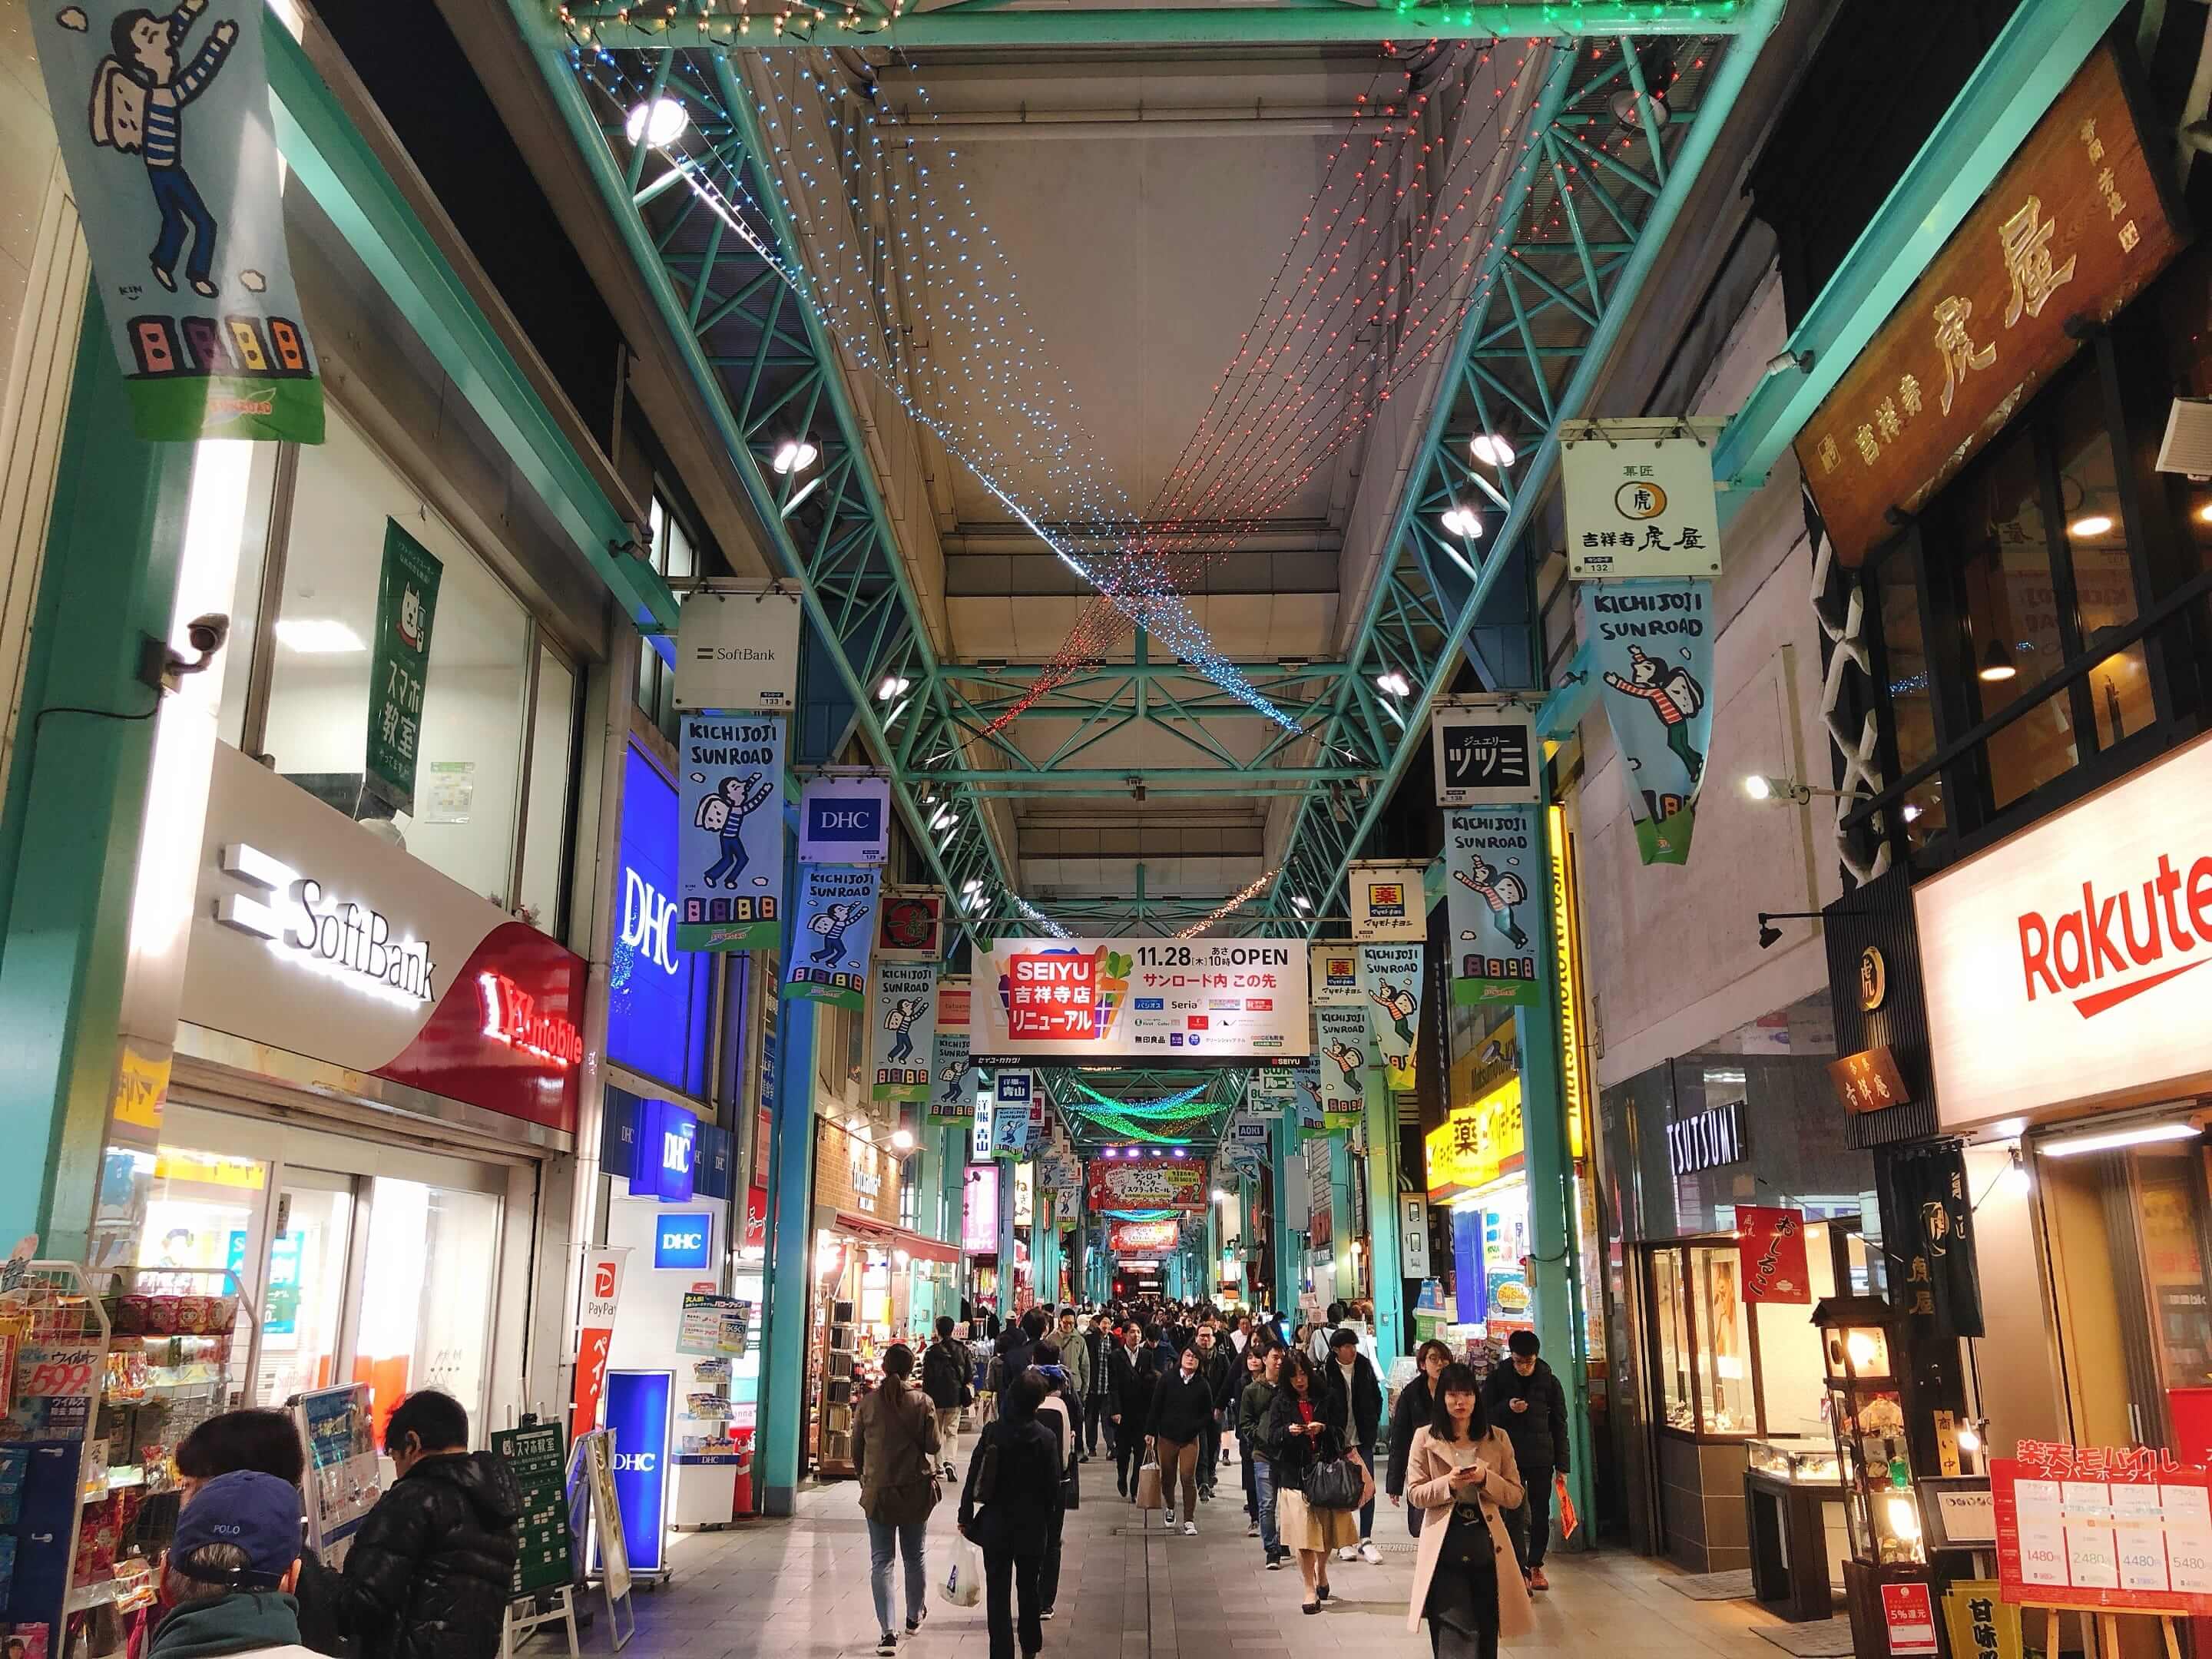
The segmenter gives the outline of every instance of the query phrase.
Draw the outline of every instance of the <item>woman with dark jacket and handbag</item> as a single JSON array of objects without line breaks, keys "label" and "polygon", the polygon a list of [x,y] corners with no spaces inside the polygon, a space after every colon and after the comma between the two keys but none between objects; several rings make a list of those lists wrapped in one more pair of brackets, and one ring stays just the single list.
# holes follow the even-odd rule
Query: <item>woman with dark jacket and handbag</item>
[{"label": "woman with dark jacket and handbag", "polygon": [[1194,1346],[1181,1352],[1175,1370],[1164,1373],[1154,1388],[1147,1426],[1147,1443],[1154,1448],[1160,1468],[1164,1520],[1173,1526],[1175,1484],[1180,1474],[1183,1505],[1183,1533],[1196,1536],[1195,1511],[1200,1480],[1199,1463],[1205,1435],[1213,1419],[1216,1400],[1203,1374],[1200,1350]]},{"label": "woman with dark jacket and handbag", "polygon": [[[1436,1380],[1453,1360],[1449,1348],[1440,1340],[1424,1341],[1417,1353],[1417,1374],[1400,1392],[1391,1413],[1388,1439],[1389,1457],[1386,1489],[1394,1508],[1401,1504],[1406,1486],[1408,1458],[1414,1435],[1428,1424],[1434,1413]],[[1408,1530],[1416,1539],[1420,1535],[1424,1510],[1416,1504],[1407,1508]]]},{"label": "woman with dark jacket and handbag", "polygon": [[1283,1355],[1277,1391],[1269,1407],[1265,1439],[1276,1494],[1278,1538],[1284,1551],[1294,1551],[1309,1596],[1303,1611],[1317,1614],[1330,1595],[1327,1567],[1330,1551],[1358,1542],[1356,1509],[1316,1508],[1308,1502],[1305,1490],[1317,1464],[1346,1457],[1346,1407],[1341,1393],[1327,1386],[1305,1353],[1292,1349]]},{"label": "woman with dark jacket and handbag", "polygon": [[1031,1659],[1042,1646],[1040,1582],[1044,1554],[1061,1501],[1061,1474],[1056,1431],[1038,1419],[1038,1407],[1045,1391],[1045,1378],[1022,1374],[1008,1386],[1002,1415],[986,1427],[970,1459],[958,1515],[958,1530],[979,1547],[985,1559],[989,1659],[1016,1659],[1016,1604],[1019,1617],[1019,1650],[1024,1659]]},{"label": "woman with dark jacket and handbag", "polygon": [[353,1535],[343,1571],[330,1583],[331,1620],[364,1659],[488,1659],[497,1651],[518,1553],[515,1524],[526,1504],[508,1465],[488,1451],[470,1452],[467,1413],[452,1396],[427,1389],[406,1395],[387,1419],[384,1446],[398,1474]]},{"label": "woman with dark jacket and handbag", "polygon": [[909,1385],[915,1358],[906,1344],[894,1344],[884,1353],[883,1382],[860,1403],[854,1414],[852,1445],[871,1548],[871,1585],[879,1632],[878,1655],[896,1654],[896,1636],[892,1621],[890,1571],[894,1553],[903,1558],[907,1633],[915,1632],[926,1617],[927,1576],[925,1542],[927,1522],[939,1497],[937,1477],[939,1442],[936,1411],[929,1395]]},{"label": "woman with dark jacket and handbag", "polygon": [[1437,1402],[1429,1425],[1416,1433],[1408,1456],[1408,1498],[1425,1510],[1407,1628],[1417,1632],[1425,1617],[1430,1625],[1433,1659],[1496,1659],[1499,1641],[1528,1635],[1534,1626],[1528,1594],[1518,1571],[1502,1512],[1518,1508],[1524,1495],[1510,1439],[1486,1421],[1479,1384],[1469,1367],[1455,1364],[1446,1367],[1434,1389]]}]

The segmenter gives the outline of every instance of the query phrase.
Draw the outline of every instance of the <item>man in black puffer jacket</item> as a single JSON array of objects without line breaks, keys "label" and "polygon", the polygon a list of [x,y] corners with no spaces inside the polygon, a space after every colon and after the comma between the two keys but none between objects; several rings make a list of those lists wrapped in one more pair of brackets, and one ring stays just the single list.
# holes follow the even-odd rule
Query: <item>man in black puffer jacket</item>
[{"label": "man in black puffer jacket", "polygon": [[518,1552],[514,1527],[526,1505],[507,1464],[488,1452],[469,1452],[466,1412],[451,1395],[423,1389],[406,1396],[388,1419],[384,1445],[399,1475],[354,1534],[343,1571],[333,1583],[333,1618],[365,1659],[489,1659],[496,1653]]}]

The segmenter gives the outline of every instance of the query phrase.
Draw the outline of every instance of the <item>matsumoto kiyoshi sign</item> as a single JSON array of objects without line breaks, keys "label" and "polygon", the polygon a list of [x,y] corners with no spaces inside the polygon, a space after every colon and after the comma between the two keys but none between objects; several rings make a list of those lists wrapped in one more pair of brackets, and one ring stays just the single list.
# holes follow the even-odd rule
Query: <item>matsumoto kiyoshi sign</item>
[{"label": "matsumoto kiyoshi sign", "polygon": [[1580,630],[1601,678],[1600,695],[1626,767],[1628,803],[1642,863],[1685,864],[1688,857],[1697,801],[1706,771],[1713,720],[1711,691],[1714,647],[1711,581],[1654,580],[1586,585],[1579,590]]},{"label": "matsumoto kiyoshi sign", "polygon": [[977,967],[970,1027],[973,1052],[983,1061],[1073,1057],[1203,1062],[1302,1056],[1309,1051],[1306,946],[1297,943],[1237,939],[1178,940],[1148,938],[1098,940],[1000,939]]},{"label": "matsumoto kiyoshi sign", "polygon": [[2202,738],[1915,888],[1913,895],[1925,984],[1938,1121],[1946,1131],[2092,1101],[2116,1105],[2185,1097],[2212,1085],[2212,1042],[2206,1040],[2209,987],[2193,970],[2212,962],[2212,737]]}]

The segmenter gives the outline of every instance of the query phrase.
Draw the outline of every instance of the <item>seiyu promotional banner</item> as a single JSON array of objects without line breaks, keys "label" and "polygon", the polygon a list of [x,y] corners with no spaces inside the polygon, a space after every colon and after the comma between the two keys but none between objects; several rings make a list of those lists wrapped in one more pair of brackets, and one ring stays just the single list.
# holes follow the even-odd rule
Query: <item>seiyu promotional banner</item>
[{"label": "seiyu promotional banner", "polygon": [[854,1009],[861,1007],[867,974],[878,872],[875,867],[807,865],[799,866],[799,911],[785,975],[786,994]]},{"label": "seiyu promotional banner", "polygon": [[1367,1063],[1370,1028],[1367,1012],[1356,1006],[1331,1006],[1316,1009],[1316,1050],[1319,1060],[1320,1100],[1327,1127],[1346,1127],[1363,1113],[1364,1105],[1364,1073]]},{"label": "seiyu promotional banner", "polygon": [[1502,696],[1460,696],[1442,702],[1432,714],[1431,728],[1437,803],[1442,806],[1503,804],[1534,804],[1539,799],[1538,761],[1540,751],[1534,729],[1535,703]]},{"label": "seiyu promotional banner", "polygon": [[1357,945],[1338,942],[1310,946],[1310,977],[1311,1004],[1316,1007],[1334,1006],[1359,1008],[1365,1006],[1358,985]]},{"label": "seiyu promotional banner", "polygon": [[872,1098],[919,1103],[929,1100],[935,1047],[938,964],[933,961],[879,961],[874,968]]},{"label": "seiyu promotional banner", "polygon": [[696,591],[684,603],[679,619],[676,700],[679,708],[789,714],[794,708],[801,617],[800,595],[775,587],[739,591],[720,587]]},{"label": "seiyu promotional banner", "polygon": [[853,865],[882,865],[887,858],[890,812],[890,781],[879,775],[817,775],[803,784],[800,805],[799,858],[801,862]]},{"label": "seiyu promotional banner", "polygon": [[1530,929],[1543,854],[1538,808],[1532,805],[1446,810],[1443,814],[1452,1000],[1460,1006],[1498,1003],[1536,1007],[1543,1000]]},{"label": "seiyu promotional banner", "polygon": [[1413,865],[1355,862],[1347,873],[1352,938],[1356,941],[1402,940],[1417,942],[1426,938],[1426,915],[1422,868]]},{"label": "seiyu promotional banner", "polygon": [[1710,694],[1714,647],[1711,582],[1701,580],[1649,580],[1587,585],[1579,589],[1579,628],[1601,683],[1600,694],[1628,771],[1628,799],[1642,863],[1685,864],[1689,854],[1696,803],[1705,773],[1713,718]]},{"label": "seiyu promotional banner", "polygon": [[937,1012],[933,1063],[933,1079],[927,1118],[936,1123],[972,1123],[981,1074],[971,1062],[968,1024],[969,981],[963,977],[939,981],[937,988]]},{"label": "seiyu promotional banner", "polygon": [[1710,578],[1720,573],[1720,543],[1711,442],[1724,423],[1711,419],[1644,418],[1574,422],[1562,428],[1562,473],[1567,519],[1569,577],[1576,581],[1653,577]]},{"label": "seiyu promotional banner", "polygon": [[1415,1086],[1415,1053],[1424,978],[1424,946],[1407,944],[1370,944],[1359,946],[1359,975],[1362,992],[1367,1000],[1370,1036],[1384,1067],[1388,1086],[1395,1091],[1410,1091]]},{"label": "seiyu promotional banner", "polygon": [[785,757],[785,723],[781,716],[688,715],[681,724],[678,924],[677,944],[682,949],[731,951],[775,949],[783,913],[783,823],[781,793]]},{"label": "seiyu promotional banner", "polygon": [[321,387],[289,268],[262,30],[266,8],[250,0],[221,5],[210,18],[204,0],[191,0],[165,13],[110,0],[33,0],[33,37],[73,197],[89,250],[112,344],[126,380],[137,436],[151,441],[235,438],[320,443],[325,434]]}]

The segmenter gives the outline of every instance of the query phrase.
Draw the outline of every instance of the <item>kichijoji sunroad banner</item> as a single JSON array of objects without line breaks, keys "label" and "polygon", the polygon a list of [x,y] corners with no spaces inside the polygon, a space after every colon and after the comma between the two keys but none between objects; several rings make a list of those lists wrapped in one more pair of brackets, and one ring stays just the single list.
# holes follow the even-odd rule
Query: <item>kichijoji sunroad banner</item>
[{"label": "kichijoji sunroad banner", "polygon": [[1452,1000],[1459,1004],[1502,1003],[1534,1007],[1543,1000],[1533,940],[1542,852],[1539,807],[1522,805],[1447,809],[1443,812]]},{"label": "kichijoji sunroad banner", "polygon": [[1652,580],[1586,584],[1578,590],[1579,629],[1600,678],[1600,696],[1627,769],[1627,797],[1642,862],[1684,864],[1689,854],[1697,800],[1705,776],[1713,720],[1710,693],[1715,641],[1709,580]]},{"label": "kichijoji sunroad banner", "polygon": [[799,866],[799,911],[785,975],[787,994],[849,1008],[860,1008],[867,978],[879,868],[873,866],[806,865]]},{"label": "kichijoji sunroad banner", "polygon": [[1327,1128],[1342,1127],[1358,1121],[1364,1108],[1364,1074],[1369,1060],[1370,1027],[1368,1012],[1358,1007],[1327,1006],[1315,1009],[1319,1099]]},{"label": "kichijoji sunroad banner", "polygon": [[1367,944],[1358,946],[1360,984],[1368,1003],[1369,1035],[1391,1089],[1406,1091],[1413,1088],[1419,1014],[1425,975],[1424,945],[1417,944]]},{"label": "kichijoji sunroad banner", "polygon": [[875,963],[872,1033],[872,1098],[921,1103],[929,1100],[935,1050],[938,963],[932,961],[887,960]]},{"label": "kichijoji sunroad banner", "polygon": [[678,946],[688,950],[773,950],[778,945],[782,912],[784,820],[781,808],[785,749],[785,720],[781,715],[692,714],[683,717],[681,727]]}]

